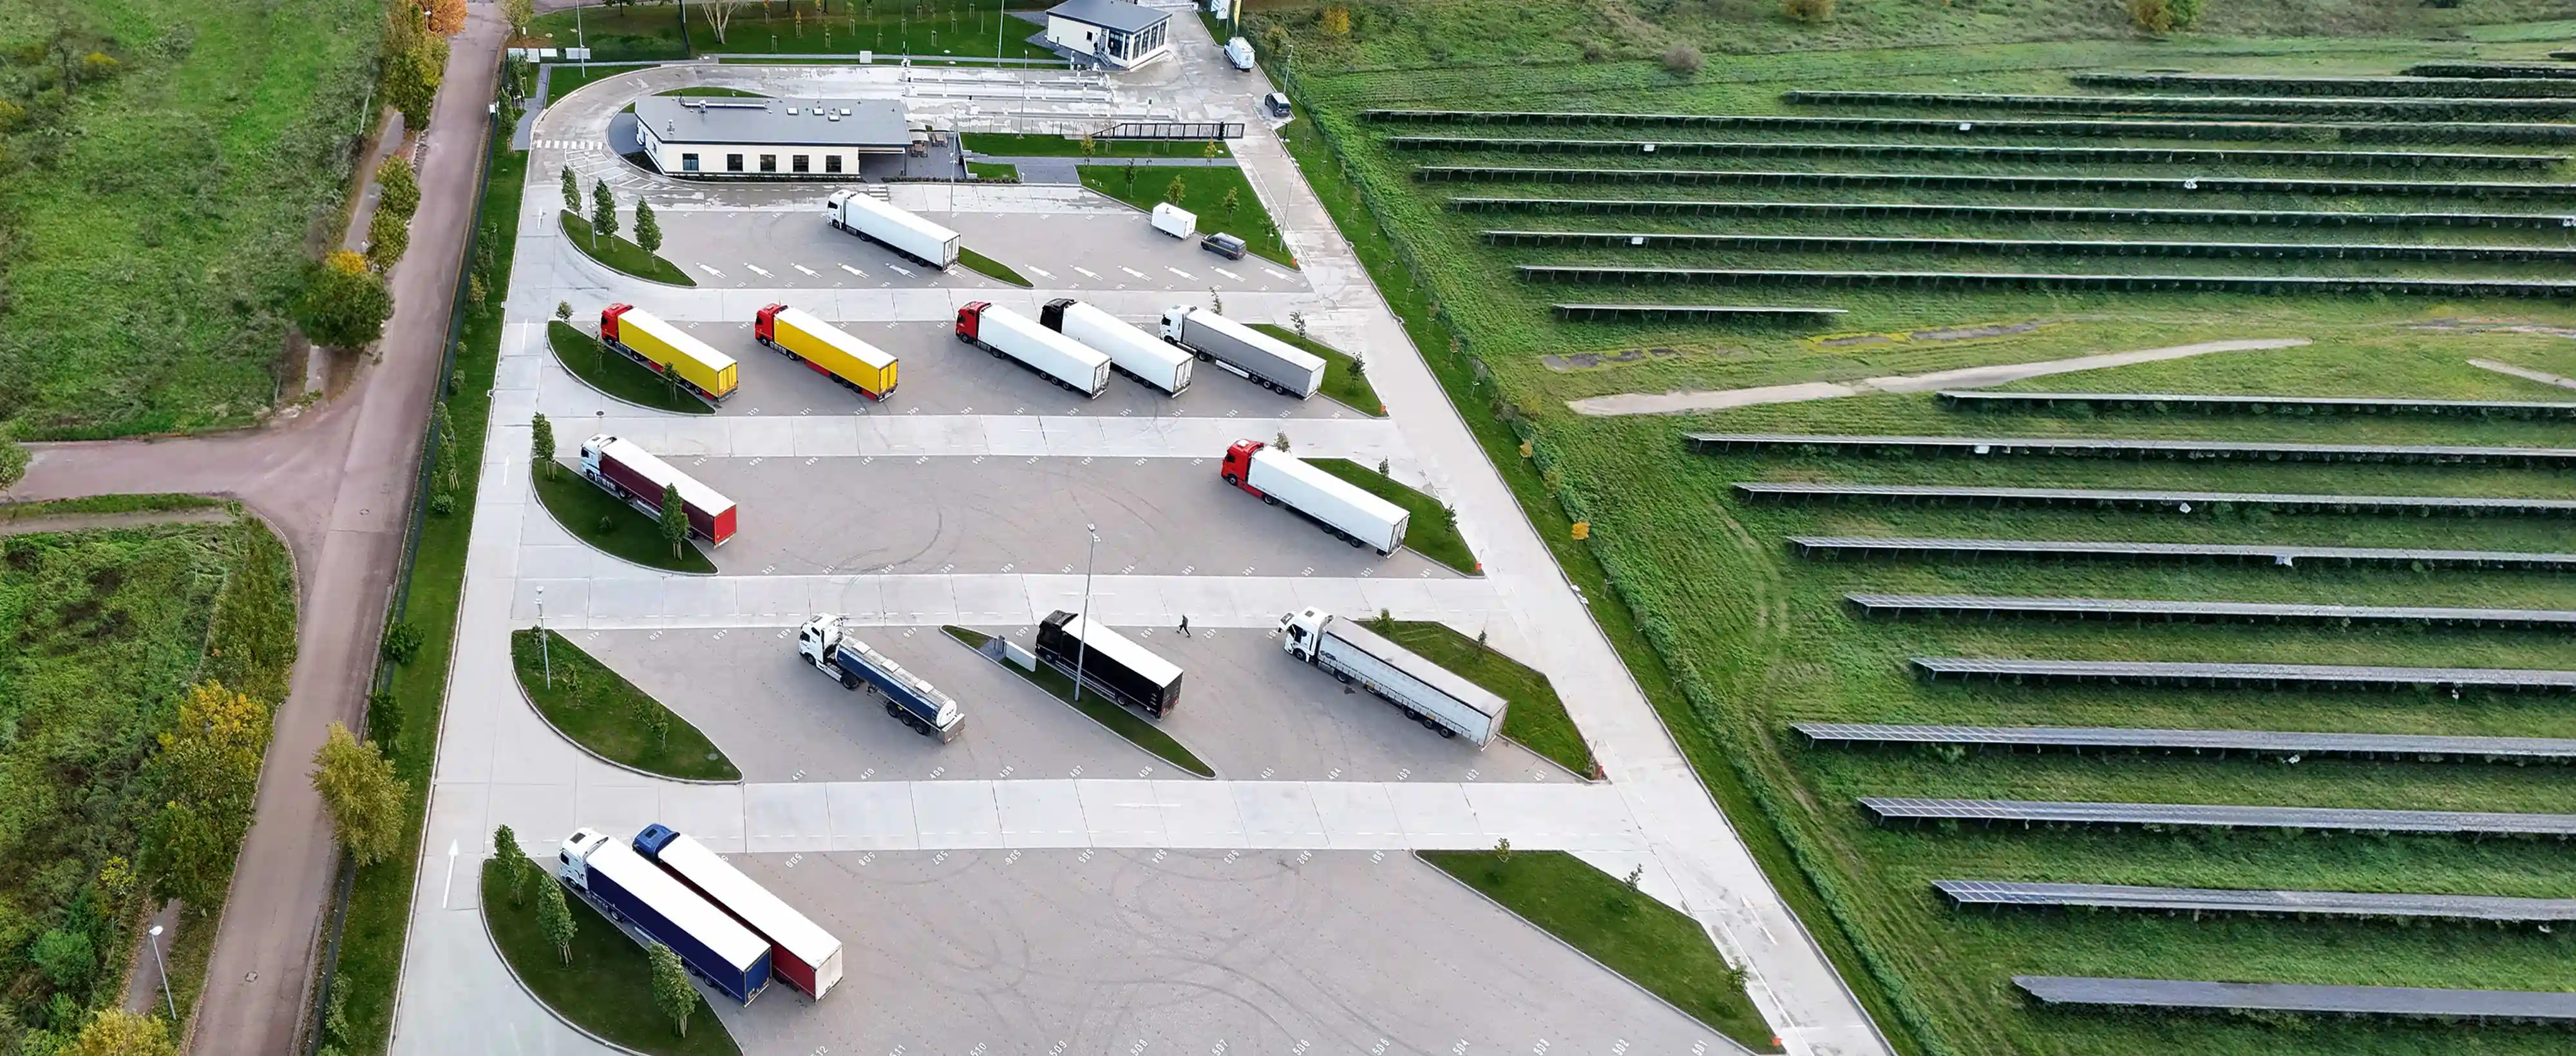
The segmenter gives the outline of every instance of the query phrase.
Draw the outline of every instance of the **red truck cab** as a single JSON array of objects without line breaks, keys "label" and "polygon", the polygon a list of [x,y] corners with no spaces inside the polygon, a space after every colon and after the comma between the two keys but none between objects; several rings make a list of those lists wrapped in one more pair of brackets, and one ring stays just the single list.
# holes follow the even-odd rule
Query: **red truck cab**
[{"label": "red truck cab", "polygon": [[955,335],[960,341],[973,343],[979,340],[980,316],[990,306],[989,302],[971,302],[960,308],[956,316]]},{"label": "red truck cab", "polygon": [[773,303],[759,310],[755,317],[755,337],[766,345],[775,346],[777,342],[775,334],[775,315],[786,309],[787,305]]},{"label": "red truck cab", "polygon": [[1247,439],[1236,442],[1230,446],[1221,464],[1221,475],[1225,482],[1256,496],[1263,496],[1262,492],[1247,483],[1254,453],[1266,446],[1263,442]]},{"label": "red truck cab", "polygon": [[611,305],[602,310],[600,317],[599,336],[603,341],[620,342],[619,327],[619,317],[632,309],[633,305],[620,303]]}]

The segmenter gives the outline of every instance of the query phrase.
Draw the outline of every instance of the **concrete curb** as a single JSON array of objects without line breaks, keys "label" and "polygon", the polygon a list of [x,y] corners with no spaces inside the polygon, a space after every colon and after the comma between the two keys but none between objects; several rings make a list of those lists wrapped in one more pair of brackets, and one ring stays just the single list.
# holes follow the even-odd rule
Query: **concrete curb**
[{"label": "concrete curb", "polygon": [[[513,682],[523,701],[534,715],[562,740],[599,762],[649,778],[683,784],[714,786],[741,785],[744,779],[691,779],[656,773],[609,758],[593,750],[557,727],[533,701],[529,696],[525,685],[517,676],[514,663]],[[685,722],[685,718],[673,711],[673,716]]]},{"label": "concrete curb", "polygon": [[[631,1056],[651,1056],[638,1050],[621,1045],[598,1035],[577,1023],[553,1007],[533,991],[518,974],[506,955],[501,952],[491,931],[488,914],[488,905],[479,898],[480,871],[482,865],[478,864],[476,880],[478,885],[478,903],[476,914],[495,955],[513,981],[531,1001],[560,1023],[593,1042],[613,1051]],[[601,917],[600,922],[614,928],[614,923]],[[578,899],[567,898],[567,902],[578,902]],[[549,877],[549,882],[558,882]]]}]

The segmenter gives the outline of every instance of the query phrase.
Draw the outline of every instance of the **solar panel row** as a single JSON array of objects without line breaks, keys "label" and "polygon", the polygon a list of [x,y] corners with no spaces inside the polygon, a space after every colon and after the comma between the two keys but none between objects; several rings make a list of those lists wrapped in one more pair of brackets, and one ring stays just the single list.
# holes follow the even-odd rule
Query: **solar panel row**
[{"label": "solar panel row", "polygon": [[1986,727],[1931,725],[1798,723],[1791,727],[1815,745],[1939,744],[2002,748],[2187,752],[2197,754],[2241,753],[2271,757],[2333,756],[2380,759],[2576,762],[2576,739],[2277,731],[2075,727]]},{"label": "solar panel row", "polygon": [[2384,565],[2536,571],[2576,571],[2576,553],[2543,553],[2377,548],[2065,541],[1843,537],[1790,537],[1788,541],[1801,557],[1828,558],[1849,555],[1868,557],[1920,556],[1954,560],[2054,558],[2260,562],[2287,568],[2303,563],[2341,566]]},{"label": "solar panel row", "polygon": [[2014,983],[2044,1005],[2372,1016],[2450,1020],[2576,1024],[2576,993],[2223,982],[2040,976],[2014,976]]},{"label": "solar panel row", "polygon": [[2418,514],[2576,515],[2576,499],[2205,492],[2156,490],[1839,484],[1791,482],[1737,482],[1732,487],[1744,498],[1795,499],[1870,499],[1989,504],[2161,510],[2186,513],[2209,512],[2223,503],[2287,512]]},{"label": "solar panel row", "polygon": [[2223,601],[1849,594],[1845,599],[1866,616],[1897,617],[1920,613],[1959,616],[2029,616],[2057,618],[2206,623],[2223,622],[2320,624],[2391,623],[2419,626],[2576,630],[2576,611],[2394,606],[2361,606]]},{"label": "solar panel row", "polygon": [[2513,247],[2455,244],[2326,242],[2208,242],[2204,241],[2031,239],[1800,234],[1681,233],[1622,231],[1544,231],[1489,229],[1478,232],[1485,244],[1502,247],[1700,250],[1754,252],[1863,253],[1921,252],[1948,255],[1965,254],[2293,260],[2388,260],[2430,262],[2564,262],[2576,260],[2576,247]]},{"label": "solar panel row", "polygon": [[1902,798],[1865,797],[1859,804],[1881,821],[1931,821],[2014,822],[2026,824],[2129,825],[2437,834],[2576,837],[2576,815],[2480,812],[2221,805]]},{"label": "solar panel row", "polygon": [[1909,219],[2108,224],[2178,224],[2235,226],[2440,228],[2450,227],[2559,230],[2569,227],[2569,217],[2535,213],[2269,211],[2216,208],[2191,208],[1835,202],[1741,201],[1698,199],[1591,198],[1451,196],[1450,209],[1460,212],[1551,212],[1581,214],[1701,215],[1743,217],[1863,220]]},{"label": "solar panel row", "polygon": [[1910,662],[1926,679],[1956,678],[2039,682],[2087,682],[2138,685],[2251,688],[2314,687],[2382,689],[2415,688],[2478,688],[2576,692],[2576,671],[2520,669],[2411,667],[2261,663],[2168,662],[1916,657]]},{"label": "solar panel row", "polygon": [[1572,322],[1587,321],[1635,322],[1648,321],[1698,322],[1738,319],[1827,317],[1844,314],[1846,309],[1836,307],[1575,303],[1555,303],[1550,307],[1559,320]]},{"label": "solar panel row", "polygon": [[2096,409],[2181,410],[2200,412],[2283,409],[2304,409],[2371,414],[2416,414],[2477,417],[2576,418],[2576,402],[2413,399],[2147,393],[2073,393],[1965,391],[1945,390],[1935,394],[1946,407],[1957,409],[2080,406]]},{"label": "solar panel row", "polygon": [[1971,880],[1934,880],[1933,887],[1957,906],[2084,907],[2173,912],[2416,918],[2518,923],[2576,921],[2576,899],[2290,890],[2249,890]]},{"label": "solar panel row", "polygon": [[2269,461],[2378,462],[2521,466],[2527,468],[2576,468],[2576,448],[2490,447],[2455,445],[2360,445],[2089,438],[1890,436],[1811,434],[1738,434],[1688,433],[1684,438],[1696,452],[1744,452],[1786,448],[1849,455],[1896,453],[1912,454],[2033,455],[2068,457],[2162,457],[2194,460],[2247,458]]},{"label": "solar panel row", "polygon": [[2387,294],[2450,297],[2576,298],[2576,283],[2538,279],[2360,277],[2348,276],[2160,274],[1641,267],[1594,265],[1545,265],[1515,264],[1513,273],[1530,282],[1766,286],[1801,288],[1882,288],[1969,291],[1998,290],[2063,290],[2155,293],[2326,294]]}]

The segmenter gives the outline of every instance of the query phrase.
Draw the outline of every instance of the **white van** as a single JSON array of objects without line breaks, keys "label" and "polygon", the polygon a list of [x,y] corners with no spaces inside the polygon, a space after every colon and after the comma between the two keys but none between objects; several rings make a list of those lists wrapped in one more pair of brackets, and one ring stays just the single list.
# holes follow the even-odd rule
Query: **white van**
[{"label": "white van", "polygon": [[1224,46],[1225,56],[1238,71],[1251,71],[1255,65],[1255,57],[1251,46],[1245,38],[1233,37]]}]

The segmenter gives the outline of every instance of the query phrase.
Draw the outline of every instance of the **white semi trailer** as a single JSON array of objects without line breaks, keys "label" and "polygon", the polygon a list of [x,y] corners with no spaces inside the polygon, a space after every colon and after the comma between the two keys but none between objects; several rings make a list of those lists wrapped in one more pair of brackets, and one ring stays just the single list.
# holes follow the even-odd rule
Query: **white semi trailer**
[{"label": "white semi trailer", "polygon": [[1073,298],[1061,298],[1049,302],[1041,309],[1040,324],[1109,357],[1114,369],[1173,396],[1189,387],[1195,358],[1103,310]]},{"label": "white semi trailer", "polygon": [[1326,364],[1321,358],[1203,308],[1178,305],[1165,311],[1160,335],[1166,341],[1186,349],[1260,385],[1302,400],[1312,396],[1322,385]]},{"label": "white semi trailer", "polygon": [[1505,699],[1351,621],[1311,608],[1281,618],[1282,646],[1292,657],[1323,669],[1345,683],[1356,683],[1400,709],[1406,716],[1446,737],[1464,737],[1482,749],[1501,731],[1507,707]]},{"label": "white semi trailer", "polygon": [[954,330],[958,340],[987,349],[994,354],[1014,360],[1063,387],[1096,399],[1106,389],[1112,362],[1109,356],[1014,312],[983,301],[975,301],[959,309]]},{"label": "white semi trailer", "polygon": [[1409,511],[1286,453],[1247,438],[1231,445],[1221,463],[1221,479],[1274,505],[1284,505],[1354,546],[1371,546],[1383,557],[1403,543],[1409,526]]},{"label": "white semi trailer", "polygon": [[959,257],[959,235],[954,231],[858,191],[844,189],[828,196],[825,213],[834,228],[877,242],[926,265],[943,270],[955,264]]}]

